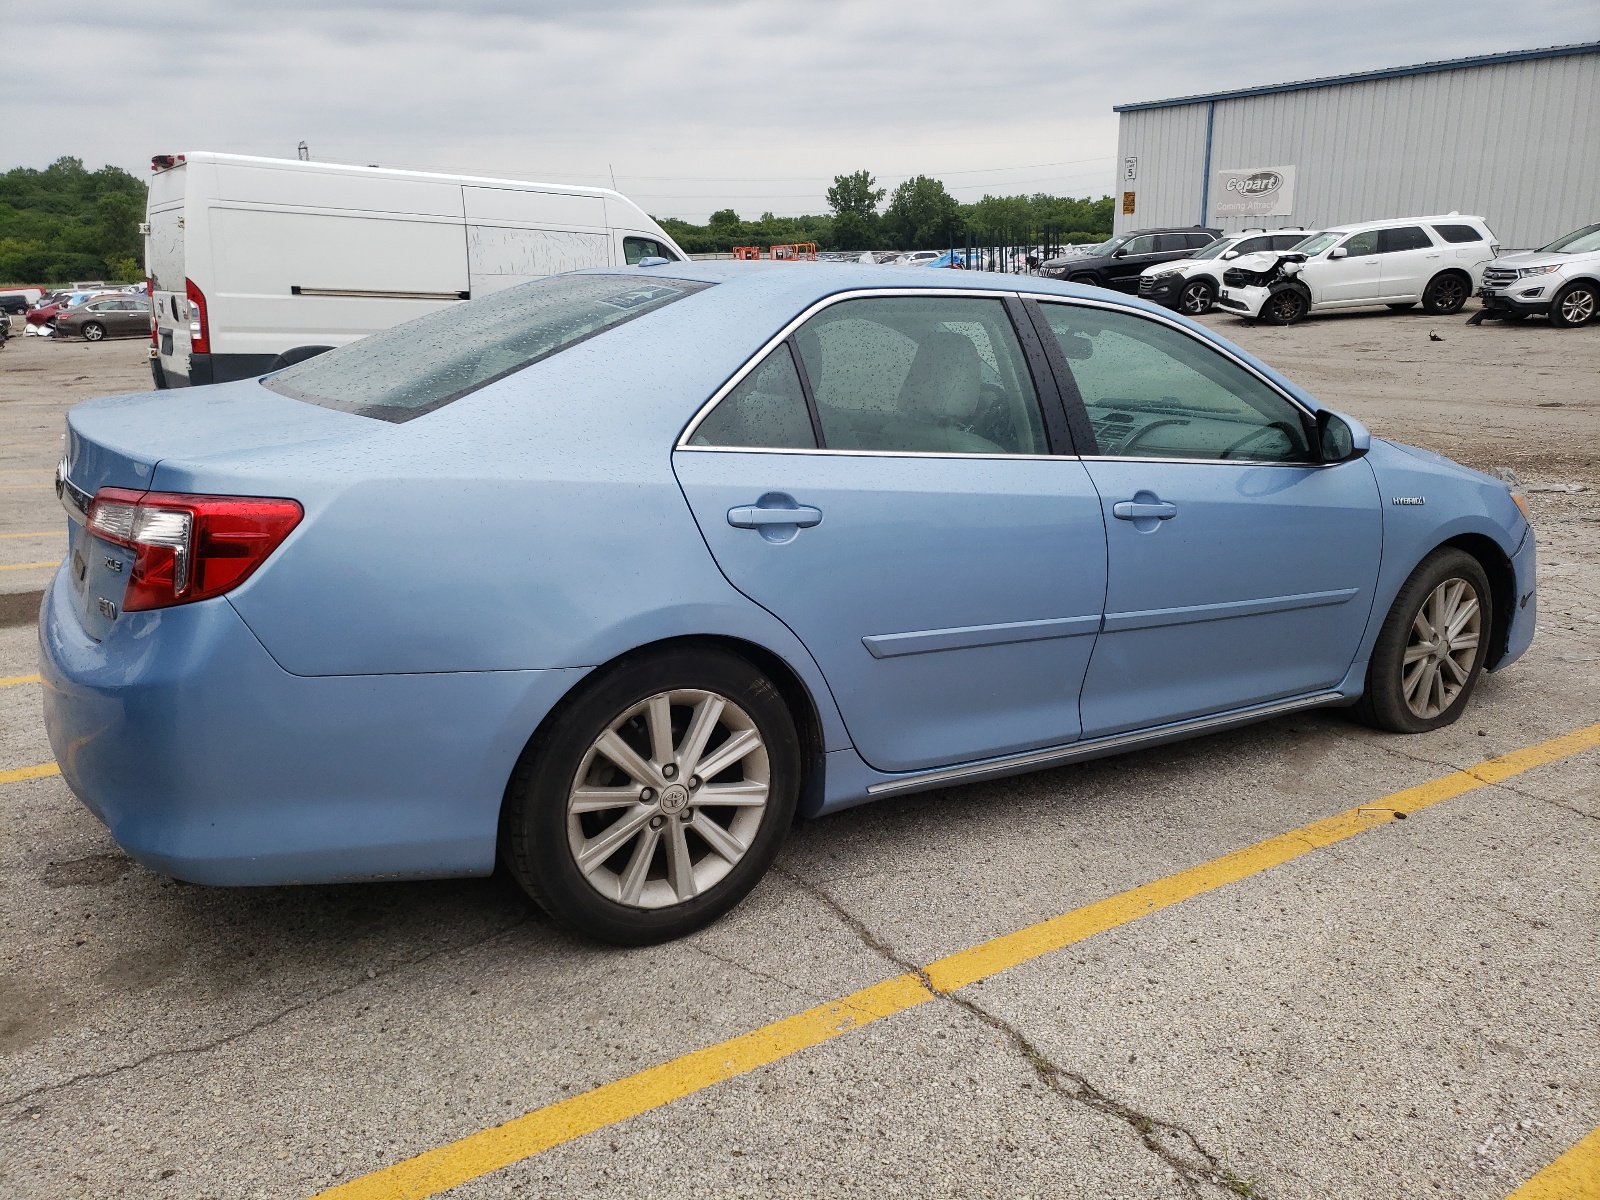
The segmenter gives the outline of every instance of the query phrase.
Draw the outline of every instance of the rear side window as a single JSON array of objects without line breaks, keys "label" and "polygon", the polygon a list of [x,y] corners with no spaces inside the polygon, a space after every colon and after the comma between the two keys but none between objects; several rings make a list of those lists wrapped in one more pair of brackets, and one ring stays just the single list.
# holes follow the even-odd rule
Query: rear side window
[{"label": "rear side window", "polygon": [[1191,233],[1182,235],[1187,248],[1200,248],[1210,244],[1216,239],[1209,233]]},{"label": "rear side window", "polygon": [[1181,251],[1190,248],[1191,244],[1186,235],[1178,234],[1162,234],[1155,237],[1156,244],[1155,248],[1157,252]]},{"label": "rear side window", "polygon": [[1035,390],[1014,331],[1001,300],[964,297],[898,297],[851,300],[833,305],[809,320],[795,335],[808,382],[812,389],[826,448],[857,451],[1037,455],[1049,453]]},{"label": "rear side window", "polygon": [[1433,244],[1425,231],[1420,227],[1401,227],[1379,230],[1379,253],[1389,253],[1409,250],[1430,248]]},{"label": "rear side window", "polygon": [[663,243],[655,239],[629,236],[624,238],[624,250],[625,260],[628,265],[636,265],[642,258],[651,257],[663,258],[672,261],[678,260],[678,256]]},{"label": "rear side window", "polygon": [[262,384],[284,395],[321,406],[397,422],[413,419],[576,343],[696,293],[711,285],[678,279],[595,274],[554,276],[507,289],[478,300],[459,304],[363,338],[265,377]]},{"label": "rear side window", "polygon": [[1270,248],[1274,250],[1287,250],[1296,246],[1301,242],[1306,240],[1307,235],[1303,232],[1295,232],[1289,234],[1273,235],[1270,240]]},{"label": "rear side window", "polygon": [[1448,243],[1466,243],[1482,241],[1483,237],[1479,231],[1470,225],[1459,224],[1433,225],[1434,232],[1444,241]]},{"label": "rear side window", "polygon": [[788,342],[779,345],[758,367],[747,375],[703,420],[690,439],[689,445],[744,448],[815,449],[816,439],[801,384]]}]

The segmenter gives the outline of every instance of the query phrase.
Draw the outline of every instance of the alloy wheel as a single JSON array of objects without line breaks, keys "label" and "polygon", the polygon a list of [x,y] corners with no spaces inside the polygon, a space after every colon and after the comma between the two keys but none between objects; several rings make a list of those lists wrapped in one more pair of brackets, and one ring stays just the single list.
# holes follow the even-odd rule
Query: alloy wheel
[{"label": "alloy wheel", "polygon": [[1414,618],[1405,651],[1402,670],[1402,691],[1408,708],[1415,717],[1429,721],[1449,709],[1471,677],[1481,634],[1481,606],[1476,589],[1469,581],[1457,577],[1444,580],[1428,596]]},{"label": "alloy wheel", "polygon": [[1181,294],[1180,305],[1181,310],[1185,315],[1194,316],[1202,315],[1211,308],[1213,301],[1210,287],[1202,282],[1195,282],[1187,285]]},{"label": "alloy wheel", "polygon": [[102,339],[106,335],[103,327],[96,323],[90,322],[83,327],[83,335],[86,341],[97,341]]},{"label": "alloy wheel", "polygon": [[1588,288],[1578,287],[1570,290],[1561,297],[1558,305],[1561,317],[1564,323],[1570,326],[1584,325],[1595,316],[1597,303],[1596,293]]},{"label": "alloy wheel", "polygon": [[721,881],[746,854],[762,824],[771,785],[768,751],[752,717],[727,697],[705,690],[675,690],[651,695],[617,716],[591,746],[579,765],[567,802],[568,844],[574,860],[587,883],[607,899],[636,908],[658,909],[689,901]]},{"label": "alloy wheel", "polygon": [[1433,308],[1442,313],[1449,313],[1455,311],[1464,305],[1466,297],[1466,289],[1460,280],[1452,276],[1446,276],[1434,285],[1432,300]]}]

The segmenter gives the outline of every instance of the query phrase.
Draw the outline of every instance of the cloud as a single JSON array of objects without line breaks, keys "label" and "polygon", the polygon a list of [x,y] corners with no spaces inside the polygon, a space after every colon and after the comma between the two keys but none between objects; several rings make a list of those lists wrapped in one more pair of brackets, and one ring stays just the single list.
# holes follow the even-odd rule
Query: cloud
[{"label": "cloud", "polygon": [[0,0],[0,77],[7,78],[5,166],[43,164],[62,154],[144,170],[150,154],[197,149],[289,156],[302,138],[319,158],[590,183],[616,182],[653,212],[697,218],[729,202],[743,213],[820,211],[829,177],[865,165],[890,185],[912,173],[944,174],[960,195],[1031,190],[1097,195],[1112,190],[1116,103],[1590,38],[1600,5],[1532,0],[1510,7],[1497,0],[1415,4],[1350,0],[1335,11],[1305,3],[1181,5],[1153,0],[1096,5],[997,0],[981,8],[948,0],[813,0],[803,5],[757,0],[597,0],[567,5],[470,0],[448,6],[416,0],[324,4],[125,0],[64,6]]}]

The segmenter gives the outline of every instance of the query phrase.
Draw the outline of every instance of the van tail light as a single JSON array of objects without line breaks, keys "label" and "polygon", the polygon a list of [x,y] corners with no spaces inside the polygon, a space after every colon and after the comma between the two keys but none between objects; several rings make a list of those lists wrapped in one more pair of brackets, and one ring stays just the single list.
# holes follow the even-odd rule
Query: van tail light
[{"label": "van tail light", "polygon": [[206,300],[203,293],[192,280],[185,280],[186,294],[189,304],[190,332],[191,352],[205,354],[209,353],[209,326]]},{"label": "van tail light", "polygon": [[151,303],[151,341],[152,347],[158,347],[158,342],[155,293],[153,279],[147,278],[146,282],[147,296]]},{"label": "van tail light", "polygon": [[276,549],[304,516],[300,503],[290,499],[144,492],[108,487],[99,490],[87,513],[89,533],[133,552],[133,560],[122,605],[124,612],[157,609],[219,596],[246,580]]}]

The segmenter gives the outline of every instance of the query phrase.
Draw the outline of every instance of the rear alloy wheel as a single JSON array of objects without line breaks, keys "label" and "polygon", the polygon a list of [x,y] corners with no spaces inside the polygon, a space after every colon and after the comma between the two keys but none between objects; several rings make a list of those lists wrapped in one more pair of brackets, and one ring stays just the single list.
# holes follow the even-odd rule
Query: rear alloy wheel
[{"label": "rear alloy wheel", "polygon": [[502,852],[513,875],[550,915],[589,936],[619,944],[646,944],[682,936],[714,920],[737,904],[765,873],[792,821],[799,790],[800,750],[792,719],[776,688],[748,662],[726,651],[676,650],[622,664],[586,689],[524,753],[508,788],[502,831]]},{"label": "rear alloy wheel", "polygon": [[1288,288],[1270,296],[1263,305],[1259,318],[1270,324],[1284,326],[1295,323],[1305,317],[1308,307],[1305,297],[1298,289]]},{"label": "rear alloy wheel", "polygon": [[1470,292],[1470,285],[1461,276],[1454,274],[1441,274],[1430,282],[1423,294],[1423,307],[1426,312],[1433,315],[1450,315],[1458,312],[1464,307]]},{"label": "rear alloy wheel", "polygon": [[1215,289],[1204,279],[1187,282],[1180,294],[1179,309],[1184,315],[1195,317],[1202,315],[1210,310],[1216,299]]},{"label": "rear alloy wheel", "polygon": [[1425,559],[1402,588],[1381,628],[1369,665],[1365,693],[1353,711],[1364,722],[1393,732],[1418,734],[1453,723],[1462,713],[1481,673],[1487,653],[1492,622],[1492,600],[1487,578],[1479,561],[1461,550],[1446,547]]},{"label": "rear alloy wheel", "polygon": [[1600,289],[1595,284],[1585,281],[1580,281],[1564,289],[1552,302],[1549,315],[1551,323],[1559,327],[1574,328],[1587,324],[1594,319],[1600,308]]},{"label": "rear alloy wheel", "polygon": [[86,323],[82,328],[82,335],[85,340],[92,342],[102,340],[106,335],[105,327],[98,322],[91,321]]}]

